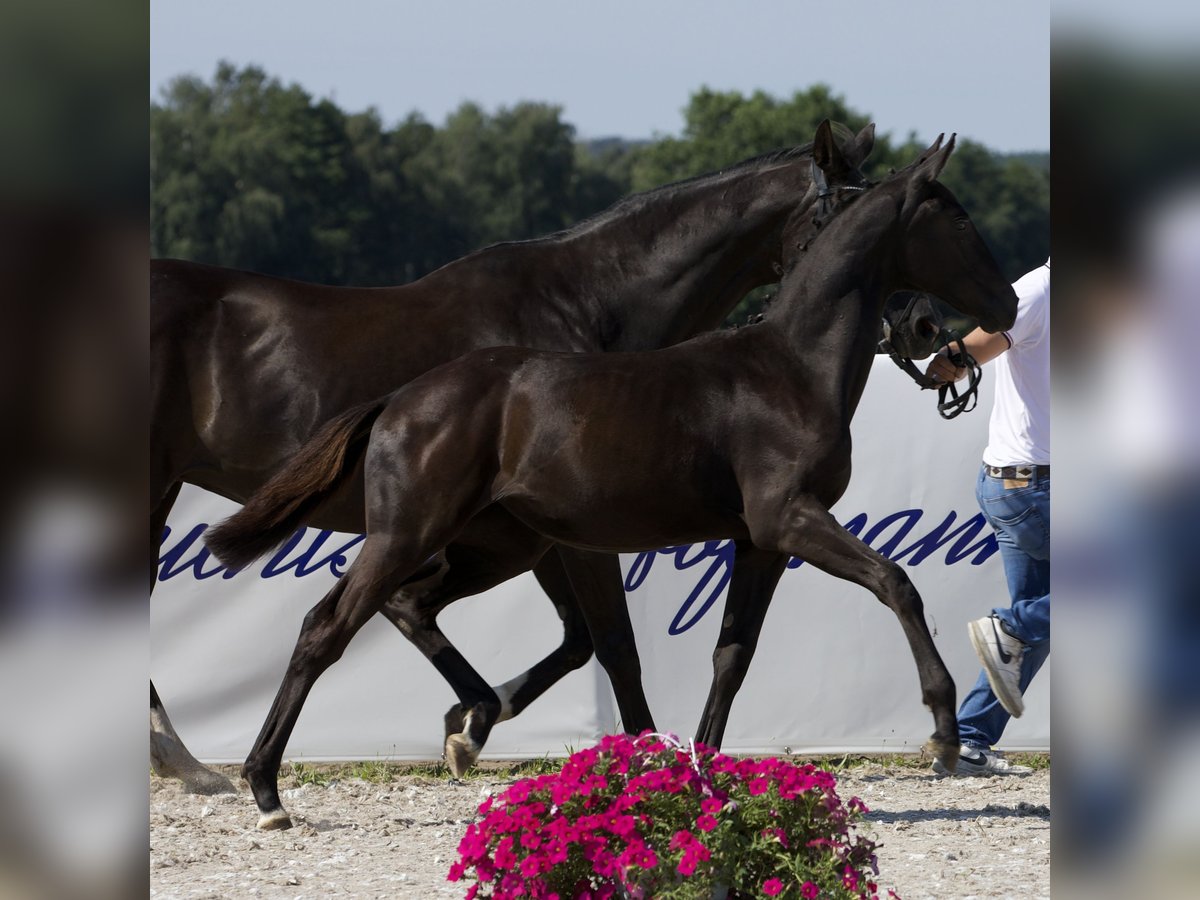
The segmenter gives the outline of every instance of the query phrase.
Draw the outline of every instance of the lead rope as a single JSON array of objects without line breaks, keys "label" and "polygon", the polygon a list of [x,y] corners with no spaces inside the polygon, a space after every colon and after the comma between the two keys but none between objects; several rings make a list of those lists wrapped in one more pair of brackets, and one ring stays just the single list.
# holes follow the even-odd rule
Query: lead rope
[{"label": "lead rope", "polygon": [[978,363],[967,351],[961,337],[945,328],[939,330],[938,340],[942,342],[940,348],[952,348],[947,356],[955,366],[967,368],[967,385],[961,395],[955,382],[943,382],[935,380],[919,370],[910,359],[901,356],[890,343],[891,326],[885,319],[883,326],[884,339],[879,342],[878,348],[884,352],[923,389],[938,389],[937,411],[942,418],[949,420],[974,409],[978,401],[978,388],[981,381],[982,371]]}]

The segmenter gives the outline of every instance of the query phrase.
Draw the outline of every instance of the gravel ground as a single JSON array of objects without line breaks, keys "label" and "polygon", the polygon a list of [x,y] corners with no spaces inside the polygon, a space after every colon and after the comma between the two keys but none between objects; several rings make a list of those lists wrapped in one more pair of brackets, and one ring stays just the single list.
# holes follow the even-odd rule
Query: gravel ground
[{"label": "gravel ground", "polygon": [[[254,826],[257,816],[250,794],[241,783],[238,794],[210,797],[185,794],[174,781],[150,778],[150,872],[152,897],[190,898],[461,897],[465,888],[444,881],[460,838],[484,796],[512,782],[496,772],[457,783],[423,776],[400,775],[380,784],[349,778],[322,785],[283,779],[283,801],[297,826],[288,831],[260,832]],[[1022,778],[941,778],[911,766],[870,763],[845,770],[837,779],[843,800],[857,794],[871,810],[863,830],[879,842],[880,887],[892,887],[906,900],[929,898],[1034,898],[1050,896],[1050,775],[1047,769]]]}]

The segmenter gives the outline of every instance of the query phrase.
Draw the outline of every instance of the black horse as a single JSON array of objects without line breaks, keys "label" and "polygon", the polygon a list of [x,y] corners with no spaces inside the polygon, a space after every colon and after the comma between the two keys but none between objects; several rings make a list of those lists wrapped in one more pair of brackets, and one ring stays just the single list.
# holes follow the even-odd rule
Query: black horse
[{"label": "black horse", "polygon": [[[720,171],[628,198],[570,230],[539,240],[500,244],[469,255],[407,286],[375,289],[331,288],[177,261],[152,262],[152,536],[155,548],[182,481],[244,503],[322,424],[351,407],[391,391],[438,365],[479,348],[501,345],[576,351],[623,351],[662,348],[716,327],[749,289],[778,280],[781,229],[789,214],[829,200],[840,187],[864,184],[859,167],[873,146],[873,125],[856,135],[827,121],[818,126],[814,144],[762,155]],[[458,535],[439,570],[407,584],[404,608],[386,604],[382,611],[442,671],[460,701],[445,716],[448,747],[462,746],[466,710],[475,709],[468,744],[480,747],[494,722],[515,715],[556,681],[588,660],[593,650],[579,602],[627,620],[618,559],[565,546],[539,557],[530,553],[520,525],[503,507],[494,507]],[[439,631],[435,616],[448,605],[531,567],[564,622],[563,644],[527,672],[496,688],[489,686]],[[159,774],[181,777],[192,791],[233,790],[227,779],[200,766],[178,739],[151,685],[152,760]],[[365,530],[361,472],[309,509],[302,523],[353,533]],[[629,721],[649,715],[637,699],[618,696]],[[452,752],[450,763],[458,772],[476,756]],[[823,155],[821,169],[813,169],[814,147]],[[813,187],[814,170],[824,179],[820,190]]]},{"label": "black horse", "polygon": [[[227,564],[242,565],[286,538],[311,505],[338,490],[353,468],[354,444],[368,438],[365,456],[367,536],[356,563],[306,618],[278,695],[244,767],[266,829],[291,824],[278,799],[277,776],[287,741],[308,692],[357,631],[416,572],[445,562],[441,551],[476,517],[498,507],[538,538],[535,553],[555,543],[612,553],[732,537],[765,574],[748,596],[728,598],[720,644],[735,648],[737,666],[716,673],[701,738],[715,744],[753,648],[773,589],[789,555],[867,587],[898,616],[916,661],[924,700],[934,713],[933,753],[951,769],[958,754],[954,685],[925,624],[921,599],[902,569],[845,531],[827,511],[845,491],[850,475],[850,423],[871,368],[884,301],[896,289],[915,288],[950,298],[991,332],[1012,326],[1017,299],[961,206],[936,179],[953,148],[953,139],[876,187],[844,195],[831,217],[797,211],[784,228],[785,269],[778,298],[759,326],[707,335],[653,353],[572,354],[503,347],[471,353],[333,421],[233,517],[209,533],[208,546]],[[616,687],[640,696],[639,668],[628,616],[584,607],[598,656]],[[648,714],[631,716],[622,708],[624,726],[633,731],[652,725]]]}]

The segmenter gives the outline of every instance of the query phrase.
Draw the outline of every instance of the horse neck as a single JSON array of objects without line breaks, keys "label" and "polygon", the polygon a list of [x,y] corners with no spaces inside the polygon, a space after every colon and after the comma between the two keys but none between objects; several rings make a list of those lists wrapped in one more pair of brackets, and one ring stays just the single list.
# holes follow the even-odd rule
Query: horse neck
[{"label": "horse neck", "polygon": [[772,264],[778,257],[777,231],[811,184],[807,155],[791,161],[729,171],[635,197],[562,239],[578,282],[589,283],[602,320],[606,323],[605,350],[650,349],[672,344],[716,327],[750,289],[776,280]]},{"label": "horse neck", "polygon": [[844,410],[847,420],[856,410],[872,366],[879,338],[879,325],[887,296],[901,286],[892,275],[888,264],[890,255],[882,243],[870,247],[854,246],[850,252],[820,256],[819,244],[807,251],[813,258],[804,260],[784,279],[766,324],[782,337],[786,353],[806,376],[805,381],[823,394],[832,407]]}]

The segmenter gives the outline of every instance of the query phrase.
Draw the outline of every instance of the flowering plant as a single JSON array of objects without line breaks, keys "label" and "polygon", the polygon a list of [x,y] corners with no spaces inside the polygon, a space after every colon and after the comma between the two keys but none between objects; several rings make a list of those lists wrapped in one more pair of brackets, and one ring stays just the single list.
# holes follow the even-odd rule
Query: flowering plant
[{"label": "flowering plant", "polygon": [[598,746],[573,753],[558,773],[523,779],[480,805],[481,821],[468,826],[448,880],[475,879],[465,896],[552,900],[622,898],[776,897],[869,900],[877,899],[875,843],[851,832],[866,808],[856,797],[844,805],[836,794],[834,776],[811,765],[797,766],[779,759],[733,759],[700,744],[682,745],[675,738],[646,732],[637,737],[606,736]]}]

